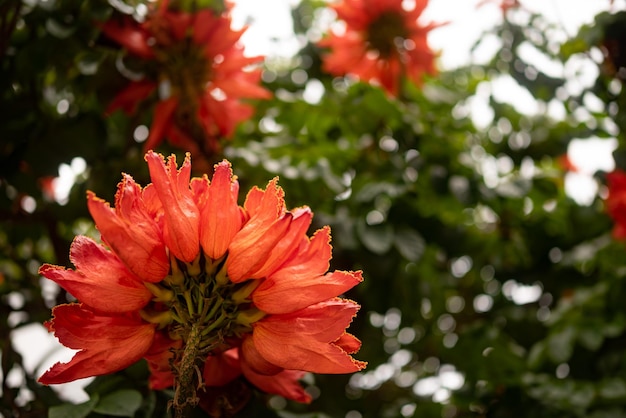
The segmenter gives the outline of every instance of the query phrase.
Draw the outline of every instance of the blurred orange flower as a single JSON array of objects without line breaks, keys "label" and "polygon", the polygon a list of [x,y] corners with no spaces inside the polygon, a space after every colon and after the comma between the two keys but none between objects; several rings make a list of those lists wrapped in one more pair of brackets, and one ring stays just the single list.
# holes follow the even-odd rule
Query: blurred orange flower
[{"label": "blurred orange flower", "polygon": [[344,0],[340,3],[332,6],[337,15],[345,24],[345,32],[334,31],[318,44],[323,47],[327,47],[331,50],[323,58],[323,67],[325,71],[338,76],[348,74],[353,75],[362,80],[379,84],[391,95],[397,96],[404,77],[421,86],[424,74],[436,74],[435,54],[428,45],[427,35],[436,25],[423,25],[417,22],[429,1],[417,0],[410,7],[403,0]]},{"label": "blurred orange flower", "polygon": [[251,105],[243,103],[240,99],[265,99],[270,97],[270,93],[259,85],[261,70],[247,68],[261,61],[263,57],[246,57],[238,41],[245,30],[232,31],[230,18],[227,14],[219,15],[208,9],[203,9],[195,13],[168,10],[168,1],[161,1],[156,9],[151,12],[143,23],[139,23],[128,17],[118,20],[109,20],[102,27],[104,34],[124,47],[132,55],[156,64],[156,69],[140,80],[132,81],[110,103],[107,113],[120,109],[129,114],[136,112],[139,104],[155,93],[159,96],[155,107],[150,130],[144,150],[156,148],[166,136],[173,145],[196,152],[212,153],[219,149],[219,138],[231,136],[237,124],[251,116],[254,110]]},{"label": "blurred orange flower", "polygon": [[618,239],[622,239],[626,238],[626,172],[617,168],[616,170],[607,174],[608,195],[606,199],[606,207],[608,213],[615,223],[613,231],[613,236]]},{"label": "blurred orange flower", "polygon": [[569,154],[565,153],[557,157],[556,162],[558,167],[564,171],[567,172],[578,172],[579,168],[573,163],[571,159],[568,155]]},{"label": "blurred orange flower", "polygon": [[286,211],[283,191],[274,178],[264,190],[254,187],[247,195],[243,207],[237,204],[239,187],[228,160],[217,164],[211,182],[207,176],[190,179],[191,163],[189,153],[179,169],[174,156],[167,158],[150,151],[146,155],[152,183],[142,188],[127,174],[118,186],[114,208],[88,191],[88,206],[105,246],[83,236],[77,237],[72,244],[70,256],[74,269],[46,264],[39,269],[42,275],[57,283],[77,298],[80,302],[54,307],[52,320],[46,323],[64,345],[80,351],[67,363],[57,363],[39,379],[44,384],[61,383],[84,377],[111,373],[122,369],[144,357],[151,371],[151,388],[160,389],[175,385],[175,376],[180,376],[188,346],[195,345],[196,361],[203,365],[206,386],[223,386],[242,376],[261,390],[301,402],[310,402],[310,397],[297,382],[305,372],[324,373],[350,373],[363,369],[366,364],[350,356],[359,350],[361,342],[346,330],[360,307],[355,302],[337,297],[362,281],[361,272],[328,271],[332,251],[329,227],[322,228],[311,237],[307,236],[313,215],[308,206]]}]

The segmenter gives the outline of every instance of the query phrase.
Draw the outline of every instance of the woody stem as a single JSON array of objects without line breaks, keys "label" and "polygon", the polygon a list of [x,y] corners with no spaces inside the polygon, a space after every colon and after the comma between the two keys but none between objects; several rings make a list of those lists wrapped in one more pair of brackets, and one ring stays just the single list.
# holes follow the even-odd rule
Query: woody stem
[{"label": "woody stem", "polygon": [[201,336],[199,324],[194,322],[185,341],[185,347],[176,373],[175,390],[173,403],[176,418],[183,418],[189,415],[190,409],[197,404],[198,400],[196,393],[200,383],[196,371],[196,363],[199,353],[199,345],[201,340]]}]

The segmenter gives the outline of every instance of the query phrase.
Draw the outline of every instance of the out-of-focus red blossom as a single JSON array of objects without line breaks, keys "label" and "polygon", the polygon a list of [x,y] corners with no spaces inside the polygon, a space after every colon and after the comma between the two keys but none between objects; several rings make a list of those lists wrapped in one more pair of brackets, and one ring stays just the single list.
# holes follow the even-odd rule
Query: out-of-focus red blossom
[{"label": "out-of-focus red blossom", "polygon": [[[237,206],[239,187],[228,160],[217,164],[211,182],[207,176],[190,179],[191,163],[189,153],[179,169],[173,155],[165,161],[162,156],[151,151],[145,155],[152,182],[143,188],[127,174],[119,184],[114,207],[88,191],[88,208],[106,246],[84,236],[77,236],[71,246],[70,257],[74,270],[48,264],[40,267],[40,274],[57,283],[77,298],[79,302],[57,306],[47,326],[63,344],[78,351],[68,363],[57,363],[38,380],[45,384],[63,383],[84,377],[113,373],[145,357],[151,372],[150,385],[156,390],[174,385],[178,362],[194,328],[202,335],[199,344],[206,386],[223,388],[242,377],[261,390],[301,402],[312,400],[298,382],[305,372],[324,373],[350,373],[363,369],[366,364],[351,357],[360,347],[360,341],[346,331],[359,308],[355,302],[337,297],[362,281],[361,272],[328,271],[332,251],[329,227],[320,228],[311,238],[307,234],[313,215],[308,207],[286,210],[283,191],[274,178],[264,190],[254,187],[248,193],[243,206]],[[207,398],[201,405],[214,406]]]},{"label": "out-of-focus red blossom", "polygon": [[579,171],[579,168],[572,162],[570,158],[567,154],[563,154],[557,158],[557,163],[559,167],[563,170],[567,172],[574,172],[574,173]]},{"label": "out-of-focus red blossom", "polygon": [[616,170],[607,174],[608,195],[606,199],[606,205],[607,211],[615,223],[613,231],[613,236],[618,239],[622,239],[626,238],[626,172],[617,168]]},{"label": "out-of-focus red blossom", "polygon": [[169,10],[169,1],[162,1],[148,15],[143,23],[139,23],[128,17],[110,20],[102,25],[103,34],[124,47],[132,55],[155,64],[144,79],[130,82],[113,100],[108,107],[107,114],[119,109],[129,114],[135,113],[140,103],[157,95],[150,131],[144,150],[156,148],[165,137],[175,146],[195,152],[212,153],[219,149],[220,139],[232,135],[237,124],[253,115],[254,109],[250,104],[243,103],[241,99],[265,99],[270,97],[270,93],[259,85],[261,70],[247,68],[262,61],[263,57],[246,57],[239,39],[245,30],[231,31],[231,20],[227,13],[219,15],[207,8],[194,13]]},{"label": "out-of-focus red blossom", "polygon": [[505,16],[507,12],[511,9],[520,8],[521,4],[519,0],[482,0],[476,5],[477,9],[487,4],[497,4],[501,11],[503,16]]},{"label": "out-of-focus red blossom", "polygon": [[401,0],[345,0],[331,6],[345,25],[343,33],[332,31],[328,37],[319,42],[320,46],[330,48],[329,53],[323,56],[323,69],[331,74],[339,76],[349,74],[357,77],[361,80],[379,84],[391,95],[397,96],[402,82],[405,77],[418,85],[422,84],[424,74],[436,74],[435,59],[436,55],[428,46],[427,35],[436,25],[432,24],[424,25],[417,23],[429,0],[416,0],[410,8]]},{"label": "out-of-focus red blossom", "polygon": [[55,181],[56,177],[52,176],[46,176],[38,179],[38,184],[41,190],[44,197],[49,201],[54,201],[55,197]]}]

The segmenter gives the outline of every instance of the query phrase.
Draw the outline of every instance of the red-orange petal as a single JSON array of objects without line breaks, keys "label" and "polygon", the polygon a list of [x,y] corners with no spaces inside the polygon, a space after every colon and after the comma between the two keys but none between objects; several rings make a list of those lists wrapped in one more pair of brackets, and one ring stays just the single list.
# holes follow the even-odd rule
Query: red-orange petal
[{"label": "red-orange petal", "polygon": [[[225,16],[215,16],[209,9],[205,9],[196,14],[196,18],[193,27],[193,38],[195,43],[199,45],[205,45],[205,55],[209,58],[213,59],[216,55],[225,53],[231,49],[238,47],[237,42],[242,35],[245,29],[236,31],[231,30],[231,22],[229,18]],[[210,26],[207,22],[211,22]]]},{"label": "red-orange petal", "polygon": [[173,371],[171,367],[171,361],[174,356],[173,350],[180,349],[182,345],[182,340],[173,340],[163,332],[157,332],[152,345],[144,357],[147,361],[150,372],[149,383],[150,388],[154,390],[161,390],[173,386],[174,382],[174,378]]},{"label": "red-orange petal", "polygon": [[291,313],[270,315],[255,323],[255,325],[263,326],[278,335],[296,335],[313,338],[318,341],[324,343],[328,343],[336,341],[345,331],[360,308],[358,304],[350,300],[339,298],[333,298]]},{"label": "red-orange petal", "polygon": [[333,342],[333,344],[337,345],[347,353],[349,354],[353,354],[359,351],[361,347],[361,341],[353,335],[348,333],[344,333],[339,339]]},{"label": "red-orange petal", "polygon": [[[242,55],[241,53],[240,58],[231,55],[217,68],[224,73],[214,80],[214,86],[219,88],[225,93],[227,97],[236,97],[256,99],[269,99],[272,95],[269,91],[262,87],[258,84],[261,77],[261,70],[248,71],[244,72],[241,68],[254,63],[262,57],[254,59]],[[242,120],[238,117],[237,120]]]},{"label": "red-orange petal", "polygon": [[251,334],[244,337],[241,347],[241,354],[243,359],[256,373],[269,376],[270,375],[275,375],[284,369],[267,361],[258,351],[255,346]]},{"label": "red-orange petal", "polygon": [[210,183],[208,178],[206,174],[201,177],[196,177],[192,178],[190,182],[190,186],[194,200],[196,204],[200,210],[201,214],[201,223],[203,218],[202,212],[208,198],[208,194]]},{"label": "red-orange petal", "polygon": [[238,183],[233,174],[230,163],[225,160],[215,165],[213,178],[208,189],[208,198],[202,209],[200,228],[200,240],[204,254],[213,259],[217,259],[223,256],[226,252],[235,235],[240,231],[242,224],[240,209],[237,203]]},{"label": "red-orange petal", "polygon": [[[255,110],[249,105],[240,102],[237,98],[228,96],[223,100],[216,100],[213,96],[210,90],[207,90],[201,100],[197,115],[208,137],[221,136],[228,137],[232,136],[238,123],[251,117]],[[214,88],[219,87],[215,84]]]},{"label": "red-orange petal", "polygon": [[297,252],[301,240],[306,237],[306,233],[311,223],[313,215],[311,211],[308,207],[303,207],[289,212],[294,216],[287,230],[280,240],[275,245],[267,256],[264,265],[254,274],[258,277],[266,277],[278,269],[293,253]]},{"label": "red-orange petal", "polygon": [[278,338],[273,334],[264,329],[260,329],[259,334],[255,339],[255,344],[262,355],[271,362],[283,367],[291,367],[316,373],[336,374],[353,373],[363,369],[367,363],[353,359],[348,353],[338,346],[333,344],[320,344],[312,339],[295,336],[290,337],[298,341],[288,345],[287,340]]},{"label": "red-orange petal", "polygon": [[148,350],[152,344],[155,332],[155,325],[145,323],[137,316],[108,315],[97,313],[79,304],[57,305],[53,310],[53,318],[47,325],[63,345],[80,351],[67,363],[56,363],[39,378],[39,382],[46,385],[64,383],[87,377],[109,374],[124,369],[139,360]]},{"label": "red-orange petal", "polygon": [[155,149],[160,144],[170,128],[172,126],[174,113],[178,105],[178,99],[175,97],[171,97],[167,99],[160,101],[156,106],[154,111],[153,118],[148,137],[144,146],[144,150],[148,150]]},{"label": "red-orange petal", "polygon": [[136,82],[131,82],[115,96],[105,111],[105,115],[109,115],[119,109],[129,115],[134,114],[140,102],[146,99],[156,88],[156,83],[148,80],[144,80]]},{"label": "red-orange petal", "polygon": [[158,196],[156,189],[153,184],[150,183],[144,187],[142,191],[142,199],[146,209],[147,213],[154,219],[157,224],[161,225],[160,219],[163,215],[163,205]]},{"label": "red-orange petal", "polygon": [[252,336],[255,347],[264,359],[271,363],[283,368],[309,371],[317,373],[350,373],[363,369],[367,364],[353,359],[341,346],[333,343],[341,338],[359,307],[355,302],[339,299],[334,299],[288,314],[270,315],[253,324],[253,331]]},{"label": "red-orange petal", "polygon": [[269,220],[275,220],[282,216],[286,211],[284,199],[284,191],[278,184],[278,177],[274,177],[268,184],[265,191],[259,189],[255,186],[248,194],[244,203],[244,208],[248,213],[251,219],[255,217],[255,222],[260,223]]},{"label": "red-orange petal", "polygon": [[255,305],[264,312],[272,314],[282,314],[296,311],[340,295],[363,281],[361,272],[334,271],[322,276],[283,276],[277,279],[270,277],[264,281],[252,294],[252,299]]},{"label": "red-orange petal", "polygon": [[148,212],[142,200],[140,187],[135,183],[130,176],[125,175],[123,180],[118,187],[115,210],[105,201],[96,197],[93,192],[87,192],[88,208],[102,237],[103,241],[110,247],[131,271],[145,281],[154,282],[159,281],[169,273],[169,261],[161,235],[160,229]]},{"label": "red-orange petal", "polygon": [[149,59],[154,58],[154,53],[149,45],[148,40],[150,35],[145,31],[140,28],[138,24],[128,17],[120,20],[115,20],[111,19],[104,23],[101,27],[106,36],[124,46],[129,52],[142,58]]},{"label": "red-orange petal", "polygon": [[192,30],[193,39],[194,43],[200,45],[209,43],[214,34],[220,23],[224,24],[219,17],[217,17],[213,11],[209,9],[203,9],[194,15],[194,20]]},{"label": "red-orange petal", "polygon": [[[167,5],[164,6],[165,1],[161,1],[159,5],[162,9],[159,13],[166,22],[167,20],[168,28],[176,41],[183,41],[188,34],[190,27],[193,23],[196,14],[181,12],[172,12],[167,10]],[[158,27],[158,21],[155,30],[157,31],[162,29]]]},{"label": "red-orange petal", "polygon": [[310,277],[317,277],[321,276],[329,270],[329,262],[332,255],[332,247],[330,244],[330,227],[326,226],[317,230],[311,238],[304,237],[297,252],[276,271],[272,273],[271,277],[274,281],[305,280]]},{"label": "red-orange petal", "polygon": [[253,206],[247,199],[243,207],[251,213],[250,219],[235,236],[229,247],[229,255],[227,261],[227,270],[231,281],[237,283],[250,278],[261,278],[256,274],[262,268],[275,245],[283,238],[292,220],[292,214],[285,214],[284,193],[277,183],[277,177],[270,182],[258,202],[256,196],[260,196],[259,192],[252,192],[247,196],[254,196],[258,206]]},{"label": "red-orange petal", "polygon": [[70,258],[77,270],[67,270],[63,267],[44,264],[39,270],[40,274],[58,284],[83,303],[102,312],[129,312],[138,310],[144,307],[153,296],[140,279],[129,271],[125,265],[114,254],[92,240],[84,236],[77,236],[72,244],[70,252]]},{"label": "red-orange petal", "polygon": [[288,229],[292,219],[291,215],[287,214],[280,219],[269,225],[262,225],[257,229],[247,229],[245,233],[239,232],[229,247],[229,255],[227,259],[227,270],[230,280],[234,283],[238,283],[248,279],[262,278],[257,272],[261,269],[272,250],[282,238]]},{"label": "red-orange petal", "polygon": [[620,169],[616,169],[606,175],[608,190],[608,195],[605,200],[606,210],[615,223],[613,231],[613,236],[617,239],[623,239],[626,235],[626,179],[626,172]]},{"label": "red-orange petal", "polygon": [[215,355],[210,355],[206,358],[203,371],[204,383],[208,386],[212,387],[225,385],[241,375],[241,368],[237,348],[233,348],[222,353]]},{"label": "red-orange petal", "polygon": [[191,165],[189,153],[178,171],[174,155],[170,156],[166,167],[163,156],[150,150],[145,156],[149,169],[152,183],[163,206],[165,217],[163,236],[165,243],[171,252],[177,259],[187,262],[191,262],[197,257],[199,250],[199,210],[195,203],[189,184]]},{"label": "red-orange petal", "polygon": [[258,388],[267,393],[276,394],[288,399],[303,403],[310,403],[312,399],[310,395],[305,391],[298,381],[306,374],[304,372],[296,370],[284,370],[274,375],[270,376],[257,373],[249,367],[246,362],[242,362],[241,367],[243,373],[248,381]]},{"label": "red-orange petal", "polygon": [[254,185],[249,191],[246,196],[243,207],[249,218],[255,215],[261,205],[261,201],[262,201],[265,194],[265,191],[261,189]]}]

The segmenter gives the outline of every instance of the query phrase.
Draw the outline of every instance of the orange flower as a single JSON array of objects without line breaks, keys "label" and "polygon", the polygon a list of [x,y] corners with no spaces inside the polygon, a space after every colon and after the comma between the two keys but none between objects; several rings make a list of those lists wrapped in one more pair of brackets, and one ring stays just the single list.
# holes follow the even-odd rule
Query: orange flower
[{"label": "orange flower", "polygon": [[606,205],[608,213],[615,223],[613,231],[613,236],[618,239],[622,239],[626,238],[626,173],[625,171],[617,169],[612,172],[607,174],[608,195],[606,199]]},{"label": "orange flower", "polygon": [[327,38],[321,41],[318,45],[330,48],[330,53],[323,57],[323,69],[334,75],[352,74],[362,80],[380,84],[390,95],[397,95],[403,79],[407,77],[416,84],[420,86],[424,74],[435,74],[435,55],[430,49],[427,42],[427,34],[435,25],[423,25],[416,23],[427,4],[427,0],[415,0],[413,7],[406,6],[402,0],[344,0],[331,8],[336,11],[338,18],[345,22],[345,33],[339,34],[334,32]]},{"label": "orange flower", "polygon": [[556,162],[558,167],[562,170],[566,172],[574,172],[574,173],[579,171],[579,168],[573,163],[571,159],[568,155],[569,154],[565,153],[557,157]]},{"label": "orange flower", "polygon": [[140,24],[128,18],[107,21],[101,28],[108,37],[124,46],[130,54],[155,64],[155,68],[148,68],[146,78],[139,81],[133,81],[117,95],[107,109],[107,114],[119,109],[131,115],[137,110],[139,104],[158,92],[158,101],[154,109],[153,120],[145,149],[156,148],[166,136],[172,144],[182,148],[213,153],[219,148],[219,138],[231,136],[238,123],[249,118],[254,110],[250,105],[240,102],[244,98],[269,98],[269,92],[258,85],[261,74],[260,70],[243,70],[248,66],[259,62],[263,57],[244,57],[243,48],[238,42],[244,30],[234,31],[230,29],[230,18],[226,15],[217,15],[207,8],[194,13],[168,10],[168,1],[161,1],[158,7]]},{"label": "orange flower", "polygon": [[360,341],[346,331],[359,308],[355,302],[337,297],[362,281],[361,272],[339,271],[328,272],[331,255],[330,228],[324,227],[308,238],[307,234],[313,215],[309,207],[286,210],[283,191],[274,178],[264,190],[254,187],[247,195],[243,207],[238,206],[238,183],[227,160],[217,164],[211,182],[206,176],[192,179],[189,153],[179,169],[174,156],[167,158],[150,151],[146,155],[152,183],[142,188],[127,174],[119,184],[114,208],[88,191],[88,207],[106,247],[80,235],[73,241],[70,257],[75,270],[46,264],[39,269],[42,275],[54,281],[76,297],[80,302],[56,307],[48,327],[68,347],[80,350],[70,362],[56,364],[39,379],[46,384],[67,382],[78,378],[111,373],[122,369],[144,357],[151,371],[151,388],[160,389],[176,384],[175,377],[182,375],[192,353],[191,365],[203,365],[205,384],[210,387],[226,385],[242,376],[261,390],[301,402],[310,402],[310,397],[297,382],[305,372],[324,373],[351,373],[362,369],[366,364],[350,357],[360,349]]}]

